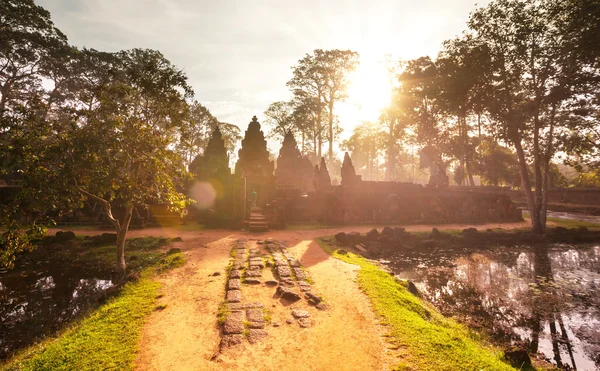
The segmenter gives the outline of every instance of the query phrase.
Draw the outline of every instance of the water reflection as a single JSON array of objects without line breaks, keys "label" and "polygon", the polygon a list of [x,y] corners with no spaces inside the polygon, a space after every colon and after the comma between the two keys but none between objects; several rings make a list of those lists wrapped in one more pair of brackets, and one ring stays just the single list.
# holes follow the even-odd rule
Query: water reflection
[{"label": "water reflection", "polygon": [[72,320],[80,313],[98,305],[99,301],[105,297],[106,290],[112,287],[112,281],[106,277],[102,279],[91,277],[84,272],[60,269],[56,271],[30,272],[0,278],[0,360],[8,358],[14,352],[60,329],[64,323]]},{"label": "water reflection", "polygon": [[600,368],[600,246],[581,248],[562,245],[508,248],[504,247],[480,251],[469,249],[436,250],[430,253],[404,251],[391,258],[390,266],[400,277],[413,279],[428,299],[446,315],[452,315],[471,326],[488,331],[493,340],[500,343],[524,343],[533,353],[539,352],[555,364],[565,369],[594,370]]}]

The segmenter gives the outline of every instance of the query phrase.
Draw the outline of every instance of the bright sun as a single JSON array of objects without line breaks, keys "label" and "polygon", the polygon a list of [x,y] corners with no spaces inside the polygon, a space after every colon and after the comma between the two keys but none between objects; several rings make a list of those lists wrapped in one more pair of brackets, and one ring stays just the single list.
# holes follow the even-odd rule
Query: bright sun
[{"label": "bright sun", "polygon": [[392,86],[390,75],[384,63],[375,59],[367,58],[361,56],[360,66],[349,76],[348,99],[340,110],[339,114],[341,123],[343,127],[353,126],[363,121],[377,121],[381,113],[382,109],[388,106],[391,100]]}]

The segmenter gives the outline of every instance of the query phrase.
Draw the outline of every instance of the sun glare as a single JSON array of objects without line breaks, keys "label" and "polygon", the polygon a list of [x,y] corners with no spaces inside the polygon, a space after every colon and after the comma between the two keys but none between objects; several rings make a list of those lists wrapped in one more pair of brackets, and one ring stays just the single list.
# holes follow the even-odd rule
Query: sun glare
[{"label": "sun glare", "polygon": [[383,109],[389,105],[391,100],[392,84],[388,70],[382,60],[361,56],[360,66],[349,76],[348,99],[340,107],[338,112],[340,120],[340,124],[345,128],[349,129],[359,124],[364,121],[377,121]]}]

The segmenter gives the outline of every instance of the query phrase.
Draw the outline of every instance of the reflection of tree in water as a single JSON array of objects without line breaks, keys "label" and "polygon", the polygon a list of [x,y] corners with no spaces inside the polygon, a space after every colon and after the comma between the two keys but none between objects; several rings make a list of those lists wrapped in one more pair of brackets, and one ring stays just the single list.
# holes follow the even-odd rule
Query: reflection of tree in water
[{"label": "reflection of tree in water", "polygon": [[[540,337],[545,328],[549,328],[551,349],[542,349],[551,353],[556,364],[565,368],[578,363],[588,363],[593,359],[599,366],[597,352],[600,347],[597,336],[590,336],[591,330],[585,327],[576,330],[578,319],[591,319],[597,323],[600,318],[597,287],[600,283],[598,247],[586,252],[578,250],[556,251],[543,246],[530,250],[499,254],[491,258],[486,254],[473,254],[455,260],[456,268],[435,267],[427,269],[423,278],[426,296],[446,315],[453,315],[470,325],[489,332],[493,339],[502,342],[519,342],[524,339],[533,353],[540,350]],[[578,338],[579,350],[575,352],[572,345],[573,335]],[[564,317],[568,317],[569,322],[566,326]],[[527,330],[523,333],[519,328]]]},{"label": "reflection of tree in water", "polygon": [[106,281],[94,279],[81,279],[81,272],[61,272],[46,276],[31,274],[24,276],[17,276],[12,279],[3,279],[0,289],[0,337],[0,359],[6,358],[15,351],[32,343],[37,339],[42,338],[57,331],[66,323],[70,322],[80,313],[98,304],[98,299],[103,295],[103,291],[111,286],[110,281]]},{"label": "reflection of tree in water", "polygon": [[[534,269],[535,275],[535,280],[532,289],[532,315],[531,326],[532,334],[530,344],[530,352],[534,353],[538,353],[540,334],[543,330],[544,321],[549,323],[552,346],[554,354],[554,361],[558,367],[563,367],[559,345],[559,342],[563,342],[566,346],[573,366],[575,365],[572,349],[562,318],[559,308],[559,297],[554,280],[550,258],[546,248],[538,245],[535,249]],[[560,326],[561,334],[557,333],[557,322]]]}]

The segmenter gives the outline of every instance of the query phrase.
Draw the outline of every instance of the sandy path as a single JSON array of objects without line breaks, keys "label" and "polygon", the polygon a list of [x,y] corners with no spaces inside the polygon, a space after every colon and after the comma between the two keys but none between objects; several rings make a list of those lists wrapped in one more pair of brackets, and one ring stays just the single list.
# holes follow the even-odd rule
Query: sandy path
[{"label": "sandy path", "polygon": [[[218,230],[194,231],[181,231],[158,228],[131,231],[129,237],[148,236],[182,237],[183,241],[173,245],[183,249],[187,256],[187,263],[184,267],[168,272],[158,278],[162,285],[159,304],[166,304],[166,308],[151,315],[142,332],[139,353],[135,363],[136,370],[326,370],[388,370],[397,363],[394,351],[389,350],[385,340],[386,330],[378,322],[365,295],[360,291],[355,281],[358,268],[330,257],[312,240],[316,237],[346,231],[366,232],[374,226],[349,226],[340,228],[298,231],[275,231],[252,235],[246,232]],[[241,291],[245,301],[261,301],[277,326],[267,325],[268,337],[255,344],[244,343],[224,350],[216,359],[210,360],[218,350],[220,338],[217,316],[219,306],[224,299],[225,275],[233,242],[241,236],[252,240],[270,237],[286,242],[290,252],[298,258],[314,281],[314,287],[330,308],[326,311],[319,311],[307,305],[304,299],[291,305],[274,298],[275,289],[263,286],[244,286]],[[295,323],[287,324],[291,309],[296,307],[309,311],[313,325],[303,330]],[[476,225],[477,229],[526,227],[528,223],[518,223]],[[432,225],[412,225],[405,228],[410,231],[424,231],[432,229]],[[440,229],[462,229],[473,225],[454,224],[440,226]],[[106,232],[78,230],[77,234],[94,234]],[[263,273],[263,282],[272,276],[267,268]],[[251,247],[258,247],[254,241],[250,241]],[[215,272],[221,272],[220,276],[211,276]]]},{"label": "sandy path", "polygon": [[[264,303],[273,320],[280,326],[267,325],[268,337],[255,344],[244,343],[224,350],[215,361],[210,359],[218,349],[220,337],[216,321],[218,308],[224,296],[225,275],[210,277],[214,271],[225,272],[233,240],[232,235],[208,244],[206,248],[199,247],[197,242],[181,243],[188,256],[188,263],[183,267],[160,278],[163,296],[158,300],[167,306],[165,310],[153,313],[143,330],[136,370],[278,370],[285,368],[296,370],[388,370],[394,363],[393,353],[388,352],[384,339],[385,329],[378,324],[367,299],[360,291],[355,282],[357,267],[344,263],[325,254],[315,243],[308,240],[302,241],[289,249],[305,267],[315,282],[314,287],[318,293],[324,297],[329,307],[328,311],[319,311],[307,305],[305,299],[290,305],[272,297],[276,289],[263,286],[245,286],[242,290],[244,300],[249,302],[258,301]],[[290,318],[291,309],[299,308],[310,312],[313,325],[307,329],[300,329],[296,323],[287,324],[286,319]],[[269,269],[263,271],[263,281],[273,278]],[[249,247],[256,247],[252,240]]]}]

